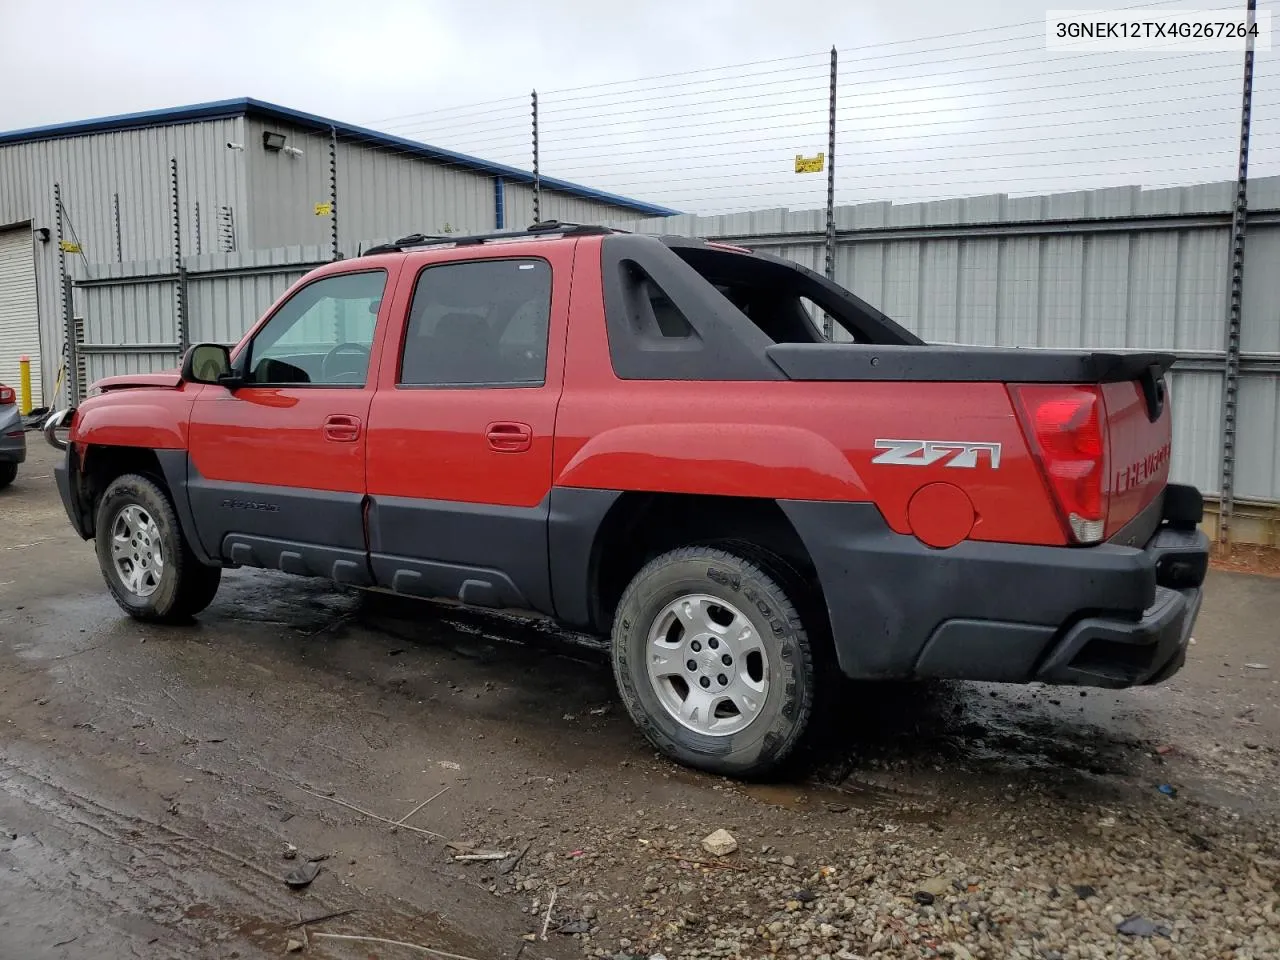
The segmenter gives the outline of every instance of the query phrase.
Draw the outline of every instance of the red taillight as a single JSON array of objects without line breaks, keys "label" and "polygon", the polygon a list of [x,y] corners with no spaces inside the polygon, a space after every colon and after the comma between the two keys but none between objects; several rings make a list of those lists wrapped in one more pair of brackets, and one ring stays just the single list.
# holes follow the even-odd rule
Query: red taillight
[{"label": "red taillight", "polygon": [[1106,411],[1100,387],[1090,385],[1058,385],[1025,384],[1010,386],[1010,391],[1027,437],[1073,539],[1081,544],[1101,542],[1105,532],[1110,495],[1107,479]]},{"label": "red taillight", "polygon": [[13,388],[0,385],[0,406],[11,405],[16,402],[16,394]]}]

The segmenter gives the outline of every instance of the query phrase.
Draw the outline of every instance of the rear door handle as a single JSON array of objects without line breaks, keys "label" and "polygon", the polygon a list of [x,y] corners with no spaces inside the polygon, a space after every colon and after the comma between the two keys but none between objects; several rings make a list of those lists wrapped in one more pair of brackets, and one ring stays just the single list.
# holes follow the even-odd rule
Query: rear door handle
[{"label": "rear door handle", "polygon": [[531,447],[533,436],[532,428],[527,424],[516,422],[496,422],[488,425],[486,432],[486,437],[489,447],[496,452],[518,453],[528,451]]},{"label": "rear door handle", "polygon": [[322,429],[325,439],[334,442],[354,442],[359,439],[361,428],[361,421],[356,417],[348,415],[329,415],[325,420]]}]

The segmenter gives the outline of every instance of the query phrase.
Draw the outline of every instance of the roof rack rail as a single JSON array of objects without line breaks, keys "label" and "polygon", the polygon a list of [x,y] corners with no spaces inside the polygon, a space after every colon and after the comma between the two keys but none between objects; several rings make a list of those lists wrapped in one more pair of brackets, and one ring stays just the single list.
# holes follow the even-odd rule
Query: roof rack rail
[{"label": "roof rack rail", "polygon": [[528,226],[525,232],[532,233],[553,232],[557,232],[568,229],[580,229],[584,226],[579,223],[554,220],[537,222]]},{"label": "roof rack rail", "polygon": [[377,244],[364,251],[361,255],[366,256],[388,253],[401,252],[409,248],[439,245],[464,246],[526,238],[535,238],[550,234],[556,234],[564,237],[604,235],[627,232],[622,230],[596,225],[572,223],[552,220],[532,225],[522,231],[503,231],[469,236],[412,234],[388,243]]},{"label": "roof rack rail", "polygon": [[422,245],[430,243],[452,242],[450,237],[439,235],[427,235],[420,233],[415,233],[387,243],[377,244],[363,251],[362,256],[373,255],[385,253],[400,252],[407,246]]}]

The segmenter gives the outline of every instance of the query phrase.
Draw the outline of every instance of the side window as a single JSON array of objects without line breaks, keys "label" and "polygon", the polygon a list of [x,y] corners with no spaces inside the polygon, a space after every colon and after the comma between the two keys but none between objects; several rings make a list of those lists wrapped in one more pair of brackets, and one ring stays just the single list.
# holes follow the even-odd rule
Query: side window
[{"label": "side window", "polygon": [[409,386],[537,386],[545,382],[551,299],[551,268],[545,261],[534,259],[508,259],[447,264],[425,267],[418,277],[402,350],[399,384]]},{"label": "side window", "polygon": [[386,271],[379,270],[330,276],[305,286],[284,303],[255,337],[249,347],[246,382],[256,384],[363,385],[366,381],[377,316],[386,283]]}]

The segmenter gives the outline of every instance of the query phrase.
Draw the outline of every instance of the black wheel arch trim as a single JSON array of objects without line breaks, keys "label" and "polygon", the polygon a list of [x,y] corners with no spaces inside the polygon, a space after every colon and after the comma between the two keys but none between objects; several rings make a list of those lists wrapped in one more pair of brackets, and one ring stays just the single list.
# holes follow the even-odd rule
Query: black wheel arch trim
[{"label": "black wheel arch trim", "polygon": [[548,551],[551,593],[557,618],[569,626],[606,633],[610,626],[604,622],[599,597],[595,595],[596,572],[600,561],[600,532],[609,512],[622,495],[622,491],[588,488],[555,487],[549,492]]},{"label": "black wheel arch trim", "polygon": [[199,535],[189,496],[189,475],[192,468],[188,452],[181,449],[155,450],[159,463],[184,536],[192,553],[200,563],[206,566],[222,566],[221,561],[206,548]]}]

